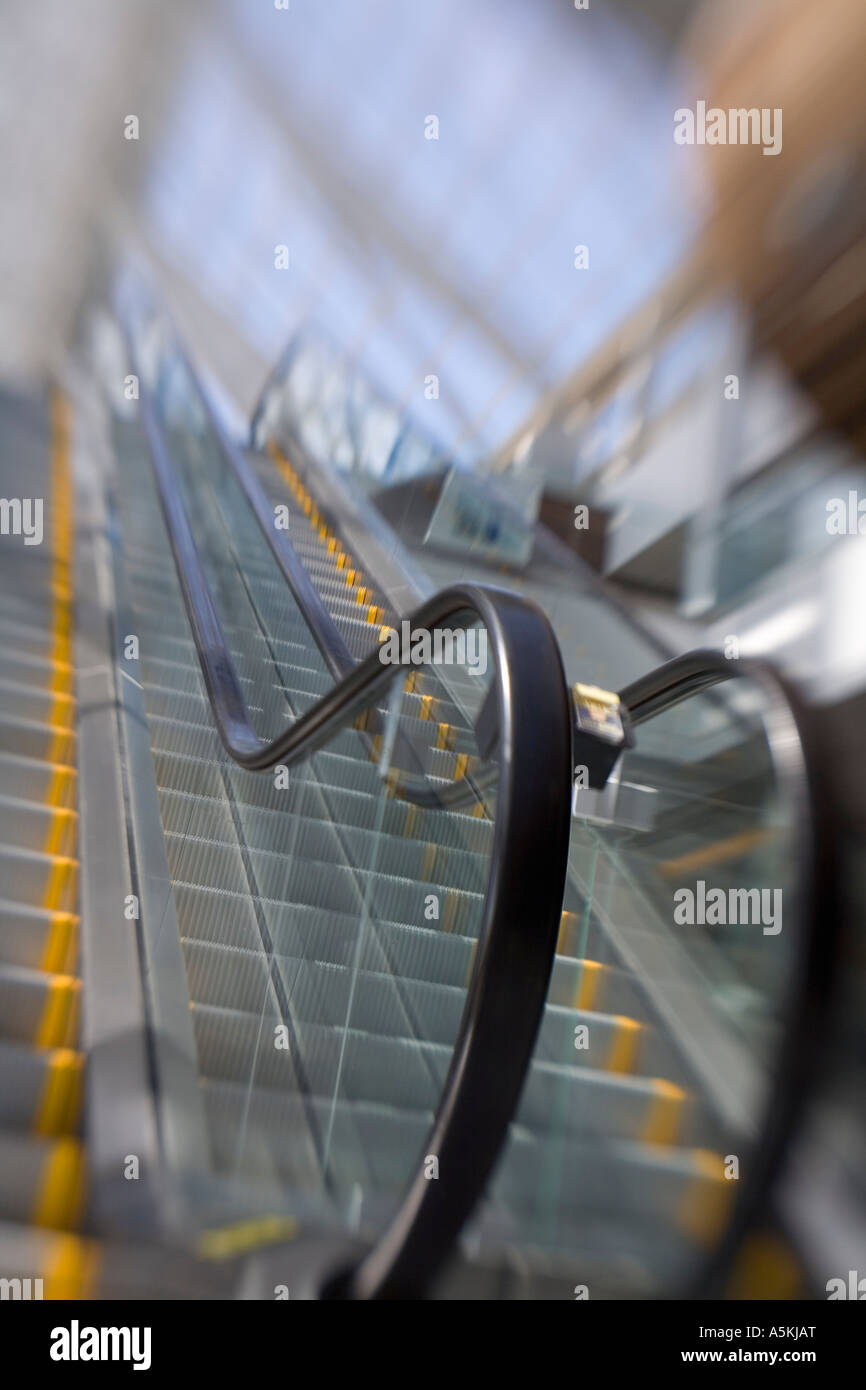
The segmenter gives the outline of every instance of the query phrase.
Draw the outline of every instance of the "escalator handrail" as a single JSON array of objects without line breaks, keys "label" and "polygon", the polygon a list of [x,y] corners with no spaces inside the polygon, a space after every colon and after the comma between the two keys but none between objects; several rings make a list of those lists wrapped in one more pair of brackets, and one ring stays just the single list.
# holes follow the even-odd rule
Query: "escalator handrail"
[{"label": "escalator handrail", "polygon": [[286,533],[275,526],[273,513],[248,461],[230,438],[195,369],[187,356],[182,354],[183,367],[193,387],[210,433],[216,441],[221,461],[229,468],[243,492],[280,571],[303,613],[311,634],[331,675],[338,681],[352,670],[356,663],[338,628]]},{"label": "escalator handrail", "polygon": [[[358,665],[301,559],[285,532],[274,525],[274,516],[264,490],[248,460],[229,436],[198,374],[182,350],[169,318],[164,314],[165,325],[172,335],[174,348],[192,387],[209,433],[216,442],[218,461],[231,475],[243,494],[282,576],[304,616],[305,622],[331,676],[339,682]],[[393,786],[394,794],[423,807],[436,807],[469,805],[482,799],[489,781],[483,772],[467,771],[454,783],[433,788],[424,776],[414,750],[398,734],[398,745],[407,762],[414,763],[420,775],[402,774]],[[243,744],[253,745],[250,720],[245,736],[241,719],[241,737],[236,749],[230,748],[226,738],[239,730],[229,714],[219,725],[221,736],[234,757],[241,761],[245,755]],[[135,362],[138,357],[132,332],[125,326],[124,336],[130,357]],[[150,429],[152,450],[166,450],[159,442],[160,431]],[[143,407],[150,420],[154,419],[153,402],[149,391]],[[235,697],[240,690],[240,683],[235,681]],[[382,722],[374,712],[374,725]],[[362,735],[373,746],[368,732]],[[199,586],[203,593],[208,589],[205,584]],[[237,709],[236,697],[232,702],[233,709]]]},{"label": "escalator handrail", "polygon": [[[472,612],[485,624],[494,660],[500,752],[494,837],[481,925],[464,1008],[437,1110],[414,1176],[389,1225],[357,1267],[339,1273],[332,1286],[333,1296],[363,1298],[420,1297],[447,1257],[484,1189],[504,1142],[530,1062],[545,1003],[557,941],[568,856],[571,804],[571,714],[558,644],[545,614],[523,596],[469,583],[449,588],[425,602],[410,619],[412,627],[433,630],[455,614]],[[140,408],[158,494],[204,680],[222,742],[233,760],[251,771],[303,761],[329,741],[395,677],[376,650],[352,668],[322,699],[270,743],[261,742],[253,727],[193,535],[180,486],[148,388],[140,374]],[[425,1177],[423,1158],[438,1158],[439,1181]]]},{"label": "escalator handrail", "polygon": [[756,682],[762,693],[761,713],[777,780],[785,803],[793,807],[794,843],[798,880],[798,939],[793,954],[792,974],[780,1012],[780,1042],[776,1064],[756,1131],[757,1143],[737,1187],[737,1198],[721,1239],[694,1272],[689,1293],[692,1297],[719,1298],[729,1290],[732,1271],[749,1235],[770,1219],[771,1203],[788,1154],[805,1117],[808,1101],[820,1073],[831,1007],[838,936],[843,926],[838,854],[839,830],[829,757],[820,715],[806,705],[794,686],[771,663],[756,659],[733,659],[714,649],[695,649],[664,664],[619,691],[633,723],[641,723],[718,684],[735,678]]}]

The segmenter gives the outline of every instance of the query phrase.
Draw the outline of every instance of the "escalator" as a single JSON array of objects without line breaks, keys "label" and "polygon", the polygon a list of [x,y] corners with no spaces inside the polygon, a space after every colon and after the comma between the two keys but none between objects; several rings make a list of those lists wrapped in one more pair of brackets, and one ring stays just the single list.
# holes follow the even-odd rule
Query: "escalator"
[{"label": "escalator", "polygon": [[[77,607],[104,661],[84,667],[71,651],[73,518],[64,407],[54,405],[54,452],[44,403],[4,401],[6,429],[20,419],[23,450],[3,486],[14,495],[24,469],[43,469],[52,537],[51,562],[2,551],[16,578],[2,608],[3,854],[13,865],[2,892],[4,1087],[0,1272],[80,1296],[251,1296],[456,1297],[632,1296],[721,1287],[760,1216],[808,1075],[799,1030],[820,1008],[825,973],[814,947],[818,901],[827,901],[826,825],[813,816],[816,781],[805,715],[774,673],[701,654],[633,682],[622,693],[638,737],[622,761],[622,780],[652,776],[660,804],[650,833],[572,810],[572,710],[556,639],[541,611],[523,598],[478,584],[454,584],[411,616],[412,630],[461,633],[456,661],[383,665],[379,638],[409,615],[354,550],[318,485],[314,460],[278,436],[247,457],[226,436],[199,381],[159,315],[126,313],[107,405],[82,410],[103,461],[81,466],[90,528],[78,537],[78,569],[95,550],[94,585]],[[742,819],[742,845],[761,855],[749,869],[785,895],[785,932],[691,933],[665,919],[665,887],[711,865],[720,819]],[[110,724],[116,767],[93,771],[93,737],[76,799],[75,690],[79,719]],[[106,1020],[99,962],[120,951],[115,969],[125,1017]],[[57,1248],[66,1283],[51,1282],[41,1241],[81,1228],[83,1239]],[[92,872],[76,887],[77,806]],[[95,828],[109,810],[116,846],[98,861]],[[109,673],[106,699],[81,701],[95,670]],[[743,700],[707,690],[742,673]],[[101,892],[116,922],[86,909]],[[83,979],[84,1046],[74,1022]],[[83,1137],[94,1154],[85,1197]],[[133,372],[132,400],[116,389]],[[705,724],[717,732],[708,763]],[[84,964],[74,948],[81,916]]]},{"label": "escalator", "polygon": [[[4,448],[0,491],[8,503],[20,505],[20,525],[4,528],[0,632],[3,654],[0,687],[0,993],[2,1097],[0,1101],[0,1206],[3,1218],[27,1224],[40,1248],[39,1265],[47,1296],[61,1297],[77,1290],[74,1232],[82,1217],[85,1158],[82,1136],[83,1055],[80,1046],[79,1001],[77,767],[73,640],[74,578],[71,548],[73,523],[66,409],[62,397],[34,398],[9,394],[3,397]],[[20,497],[22,478],[30,497]]]}]

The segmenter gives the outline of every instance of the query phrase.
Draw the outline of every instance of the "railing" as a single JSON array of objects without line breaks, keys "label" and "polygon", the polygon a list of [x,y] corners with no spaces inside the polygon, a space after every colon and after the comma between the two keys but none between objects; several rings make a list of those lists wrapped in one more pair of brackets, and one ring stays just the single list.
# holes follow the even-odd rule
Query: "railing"
[{"label": "railing", "polygon": [[725,658],[719,651],[697,649],[665,663],[619,692],[634,724],[640,724],[721,683],[737,679],[751,680],[761,691],[763,720],[781,794],[793,810],[793,846],[798,870],[797,941],[792,955],[793,969],[780,1008],[779,1043],[772,1080],[756,1130],[758,1140],[721,1239],[698,1270],[690,1293],[695,1297],[719,1297],[748,1232],[767,1219],[771,1195],[796,1132],[820,1064],[830,1003],[836,944],[842,921],[835,801],[828,784],[829,766],[818,714],[806,707],[796,690],[769,662]]},{"label": "railing", "polygon": [[[445,1259],[483,1189],[503,1144],[525,1076],[545,1002],[559,928],[570,824],[571,715],[558,647],[544,614],[520,596],[468,584],[449,589],[425,603],[410,619],[412,628],[434,631],[457,613],[472,613],[483,622],[493,646],[500,755],[495,832],[481,927],[463,1015],[425,1154],[435,1154],[447,1181],[428,1181],[420,1167],[393,1219],[365,1259],[339,1285],[340,1296],[371,1298],[410,1296],[423,1292]],[[258,771],[306,760],[348,725],[395,676],[376,651],[344,675],[329,693],[273,740],[265,743],[256,733],[197,548],[187,509],[143,373],[140,403],[158,493],[202,673],[221,740],[231,758],[246,769]],[[276,556],[305,612],[306,573],[301,583],[294,573],[300,562],[285,539]],[[428,798],[418,777],[395,781],[391,791],[414,802],[441,801],[438,792]],[[315,612],[324,651],[338,650],[317,594]]]},{"label": "railing", "polygon": [[[492,637],[501,768],[494,845],[483,918],[466,1004],[436,1116],[424,1149],[458,1180],[431,1182],[418,1170],[395,1216],[361,1264],[333,1280],[331,1296],[371,1298],[412,1296],[424,1291],[447,1256],[496,1163],[527,1072],[544,1005],[558,932],[570,826],[571,714],[556,640],[542,612],[520,597],[481,586],[457,584],[427,602],[410,619],[411,628],[436,631],[457,614],[475,614]],[[769,666],[699,650],[661,666],[620,691],[637,725],[726,680],[749,676],[761,688],[767,734],[781,790],[794,815],[800,886],[796,964],[783,1001],[776,1078],[757,1129],[760,1137],[723,1236],[701,1269],[692,1292],[717,1295],[745,1236],[760,1218],[802,1110],[816,1063],[815,1039],[827,1007],[833,950],[831,936],[839,920],[831,800],[824,787],[820,741],[813,719],[788,684]],[[309,759],[382,694],[394,675],[375,652],[356,665],[287,536],[273,527],[271,511],[250,466],[226,437],[190,370],[224,466],[238,485],[337,685],[270,742],[257,736],[201,561],[166,439],[146,385],[141,386],[141,409],[161,505],[211,707],[224,747],[237,764],[256,771]],[[453,805],[477,798],[478,784],[465,777],[446,790],[430,788],[423,775],[401,773],[390,785],[394,795],[419,805]]]}]

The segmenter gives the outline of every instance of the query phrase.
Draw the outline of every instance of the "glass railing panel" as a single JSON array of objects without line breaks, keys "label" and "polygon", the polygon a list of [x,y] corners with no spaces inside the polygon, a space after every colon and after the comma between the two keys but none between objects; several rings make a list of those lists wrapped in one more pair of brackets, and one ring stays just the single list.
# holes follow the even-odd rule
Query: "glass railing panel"
[{"label": "glass railing panel", "polygon": [[[562,926],[544,1020],[508,1146],[474,1227],[474,1246],[487,1260],[514,1248],[540,1279],[562,1281],[564,1298],[573,1287],[587,1285],[590,1297],[654,1295],[685,1286],[721,1236],[738,1190],[754,1159],[763,1110],[776,1080],[782,1017],[801,938],[799,879],[802,863],[795,806],[781,775],[775,732],[764,721],[765,691],[743,679],[672,709],[635,729],[636,745],[623,756],[617,775],[623,784],[646,787],[655,805],[641,828],[596,814],[574,816]],[[711,702],[728,722],[728,738],[714,753],[687,758],[688,731],[674,757],[668,755],[691,704]]]},{"label": "glass railing panel", "polygon": [[[256,774],[243,770],[223,750],[214,727],[150,471],[136,466],[118,480],[123,544],[131,567],[142,674],[173,891],[186,967],[213,1170],[249,1203],[278,1204],[313,1223],[375,1235],[426,1158],[425,1144],[456,1040],[481,925],[492,850],[498,779],[498,740],[488,703],[495,679],[492,644],[475,614],[454,614],[448,641],[399,649],[387,686],[317,753],[297,764]],[[181,370],[163,376],[155,399],[201,561],[257,733],[268,739],[310,709],[334,683],[263,536],[192,399],[184,401]]]}]

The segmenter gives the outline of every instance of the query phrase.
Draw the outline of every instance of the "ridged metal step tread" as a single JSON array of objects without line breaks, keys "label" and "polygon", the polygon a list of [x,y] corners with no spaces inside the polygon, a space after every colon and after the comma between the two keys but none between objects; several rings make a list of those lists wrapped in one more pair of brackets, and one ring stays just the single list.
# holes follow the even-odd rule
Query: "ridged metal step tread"
[{"label": "ridged metal step tread", "polygon": [[[391,831],[344,826],[338,819],[310,818],[304,812],[248,807],[242,815],[243,835],[248,849],[327,862],[330,853],[344,854],[352,864],[366,865],[374,863],[379,873],[400,875],[422,883],[437,881],[476,892],[483,892],[489,875],[489,858],[484,854],[446,847]],[[184,835],[232,846],[238,842],[230,809],[216,798],[195,797],[187,793],[164,790],[159,795],[165,833]],[[335,824],[340,836],[335,844]]]},{"label": "ridged metal step tread", "polygon": [[[533,1132],[544,1133],[553,1126],[571,1134],[591,1126],[595,1133],[668,1145],[688,1143],[694,1106],[686,1090],[667,1081],[533,1061],[515,1122]],[[348,1101],[370,1101],[401,1108],[434,1109],[451,1059],[451,1046],[412,1038],[383,1037],[361,1031],[296,1021],[306,1082],[314,1096],[332,1097],[339,1077],[339,1094]],[[254,1076],[257,1088],[300,1089],[289,1050],[276,1047],[278,1018],[196,1004],[193,1012],[201,1072],[210,1078],[238,1082]]]},{"label": "ridged metal step tread", "polygon": [[[386,952],[380,948],[379,969],[342,965],[276,954],[272,963],[284,981],[293,1019],[341,1027],[351,1011],[352,1027],[381,1036],[412,1037],[453,1045],[466,1000],[465,987],[408,978],[394,979]],[[624,1073],[643,1071],[639,1061],[649,1050],[651,1031],[634,1019],[549,1005],[545,1012],[536,1051],[537,1059]],[[271,1009],[267,965],[260,951],[183,938],[190,995],[198,1003],[253,1012]],[[578,1029],[580,1046],[574,1045]]]}]

